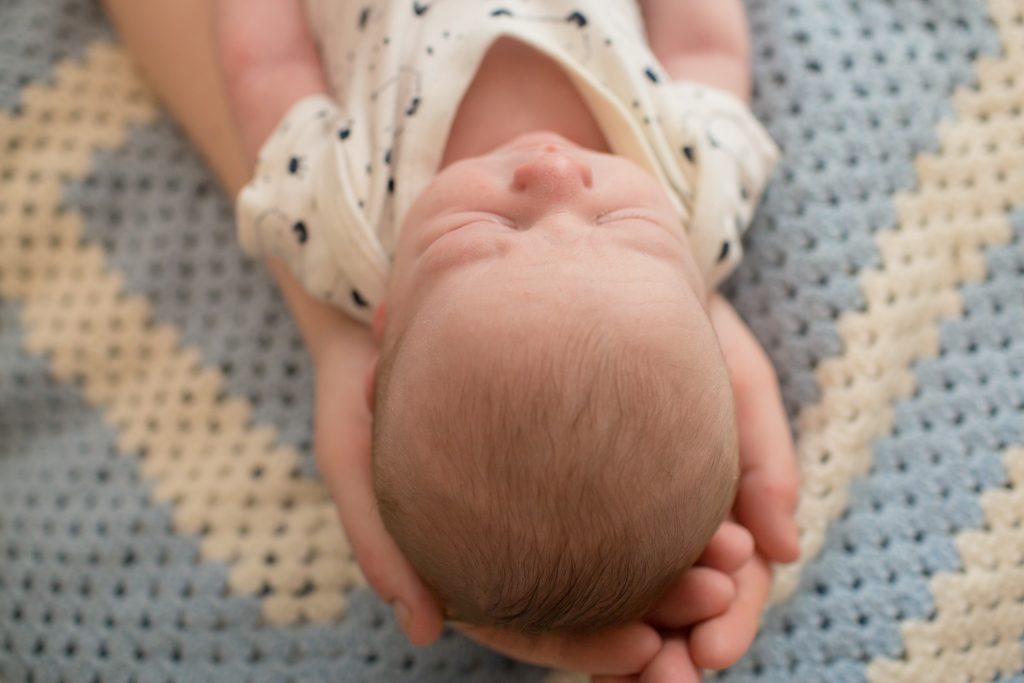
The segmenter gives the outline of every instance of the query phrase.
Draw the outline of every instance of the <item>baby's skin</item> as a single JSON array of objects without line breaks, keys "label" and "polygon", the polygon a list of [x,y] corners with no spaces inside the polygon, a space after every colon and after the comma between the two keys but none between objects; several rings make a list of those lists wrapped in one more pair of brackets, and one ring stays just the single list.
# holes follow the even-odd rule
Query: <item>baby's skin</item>
[{"label": "baby's skin", "polygon": [[[500,312],[502,301],[528,283],[535,296],[558,296],[550,265],[558,264],[559,272],[624,284],[619,296],[638,301],[663,295],[684,307],[681,314],[703,322],[721,351],[731,381],[739,430],[741,477],[734,510],[697,562],[643,620],[586,637],[546,636],[531,638],[495,629],[459,625],[469,636],[519,659],[592,673],[595,681],[687,681],[699,679],[699,668],[722,668],[736,662],[752,642],[770,581],[770,562],[793,561],[798,547],[795,523],[796,473],[790,439],[774,373],[757,341],[725,300],[706,291],[689,246],[670,226],[678,220],[656,179],[635,164],[613,154],[574,88],[553,63],[500,40],[486,57],[456,116],[439,174],[411,208],[397,247],[386,301],[377,308],[370,333],[305,295],[279,264],[270,263],[309,346],[317,372],[316,449],[321,475],[333,494],[354,552],[371,586],[394,607],[397,620],[412,642],[426,645],[440,635],[444,611],[385,530],[374,500],[370,455],[372,392],[378,348],[425,311],[440,311],[454,299]],[[301,97],[328,91],[299,0],[219,0],[217,7],[219,50],[243,145],[252,157],[285,111]],[[652,48],[672,78],[703,82],[746,98],[749,79],[747,39],[740,1],[646,0],[641,3]],[[498,83],[526,83],[519,92],[493,86]],[[525,70],[532,78],[515,78]]]},{"label": "baby's skin", "polygon": [[444,306],[445,295],[436,290],[457,290],[460,304],[470,295],[498,307],[523,280],[542,282],[551,290],[538,294],[555,297],[562,277],[577,267],[588,277],[646,289],[648,301],[658,300],[658,283],[677,292],[692,291],[689,301],[696,315],[708,296],[689,246],[671,227],[679,221],[656,179],[628,159],[584,147],[552,131],[527,132],[486,154],[463,159],[443,169],[411,209],[397,247],[388,296],[388,328],[402,330],[406,317],[428,305]]}]

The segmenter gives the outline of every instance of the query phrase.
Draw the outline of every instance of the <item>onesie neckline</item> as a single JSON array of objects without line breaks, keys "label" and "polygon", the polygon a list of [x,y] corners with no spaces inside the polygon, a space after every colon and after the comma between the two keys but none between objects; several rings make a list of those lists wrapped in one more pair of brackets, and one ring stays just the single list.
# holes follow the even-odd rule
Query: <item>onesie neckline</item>
[{"label": "onesie neckline", "polygon": [[440,171],[442,158],[460,105],[478,73],[485,56],[497,40],[504,37],[514,39],[554,61],[562,69],[590,110],[613,154],[627,158],[651,173],[668,193],[667,180],[654,152],[637,122],[609,89],[589,74],[577,67],[569,56],[542,44],[514,26],[507,26],[492,33],[487,40],[474,43],[470,49],[452,50],[450,61],[457,69],[468,63],[473,65],[466,78],[445,82],[446,91],[433,93],[432,101],[454,103],[447,107],[436,107],[425,110],[403,132],[404,144],[396,170],[400,182],[395,192],[394,233],[396,241],[411,205]]}]

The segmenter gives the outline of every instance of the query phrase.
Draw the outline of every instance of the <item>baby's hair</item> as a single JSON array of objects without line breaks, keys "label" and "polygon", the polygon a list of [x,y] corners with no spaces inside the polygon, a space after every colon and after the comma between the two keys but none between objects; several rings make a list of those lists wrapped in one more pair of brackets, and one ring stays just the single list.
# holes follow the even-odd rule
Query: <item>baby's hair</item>
[{"label": "baby's hair", "polygon": [[425,582],[435,591],[452,619],[533,634],[548,632],[588,633],[643,616],[702,551],[732,504],[737,477],[737,450],[732,399],[724,369],[695,354],[656,352],[641,341],[647,332],[565,320],[549,345],[525,343],[501,350],[486,348],[454,358],[419,384],[407,382],[407,374],[420,372],[402,361],[406,334],[382,354],[377,375],[374,426],[374,481],[380,511],[386,527]]}]

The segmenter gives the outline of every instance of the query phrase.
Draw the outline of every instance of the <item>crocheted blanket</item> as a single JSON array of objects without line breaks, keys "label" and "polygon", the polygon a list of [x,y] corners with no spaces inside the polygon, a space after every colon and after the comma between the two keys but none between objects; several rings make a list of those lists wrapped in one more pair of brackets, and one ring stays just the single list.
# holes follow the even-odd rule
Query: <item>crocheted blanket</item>
[{"label": "crocheted blanket", "polygon": [[[243,257],[234,239],[231,207],[185,140],[147,92],[91,0],[8,0],[0,5],[0,682],[59,681],[544,681],[552,673],[507,661],[451,633],[423,651],[406,645],[387,610],[365,586],[310,458],[312,375],[295,329],[262,266]],[[755,109],[786,153],[749,237],[746,259],[727,291],[763,342],[778,368],[797,441],[802,474],[802,561],[778,573],[774,604],[748,657],[721,677],[727,681],[1024,681],[1024,3],[1020,0],[749,0],[757,87]]]}]

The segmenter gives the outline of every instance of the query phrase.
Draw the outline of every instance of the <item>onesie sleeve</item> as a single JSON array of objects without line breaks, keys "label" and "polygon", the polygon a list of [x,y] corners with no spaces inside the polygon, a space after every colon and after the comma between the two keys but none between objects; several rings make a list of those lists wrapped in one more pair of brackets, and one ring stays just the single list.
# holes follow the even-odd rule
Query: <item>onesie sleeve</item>
[{"label": "onesie sleeve", "polygon": [[337,306],[367,325],[385,289],[389,261],[378,239],[375,228],[356,198],[362,188],[354,188],[347,171],[355,162],[349,156],[363,156],[356,145],[346,145],[350,125],[342,117],[333,99],[318,95],[302,99],[291,108],[261,149],[253,179],[241,190],[237,200],[237,232],[242,247],[250,256],[275,256],[284,262],[303,287],[314,297]]},{"label": "onesie sleeve", "polygon": [[679,81],[665,84],[658,90],[660,118],[671,161],[667,164],[670,181],[687,213],[687,232],[698,264],[709,288],[717,287],[734,269],[742,257],[742,237],[751,222],[770,175],[779,158],[779,150],[767,132],[745,104],[731,93],[695,83]]}]

